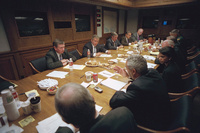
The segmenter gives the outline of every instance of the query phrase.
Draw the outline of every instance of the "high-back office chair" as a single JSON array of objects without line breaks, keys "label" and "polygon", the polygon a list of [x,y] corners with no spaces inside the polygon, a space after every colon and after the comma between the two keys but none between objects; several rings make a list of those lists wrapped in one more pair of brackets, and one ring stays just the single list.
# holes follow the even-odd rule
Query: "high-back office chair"
[{"label": "high-back office chair", "polygon": [[151,129],[138,125],[139,131],[141,133],[145,133],[149,132],[156,133],[173,133],[182,132],[189,133],[190,131],[191,122],[192,104],[192,97],[189,95],[185,95],[180,98],[175,99],[171,100],[171,116],[169,116],[171,119],[171,121],[167,130],[165,131],[159,131]]},{"label": "high-back office chair", "polygon": [[34,74],[37,73],[39,73],[43,71],[47,70],[47,64],[46,57],[45,56],[31,61],[29,63],[33,70],[34,70]]},{"label": "high-back office chair", "polygon": [[195,73],[199,73],[198,67],[196,63],[194,62],[196,61],[193,61],[191,62],[185,66],[185,73],[181,75],[182,79],[185,79],[189,77],[194,73],[197,72]]},{"label": "high-back office chair", "polygon": [[187,94],[191,94],[193,96],[198,92],[200,91],[200,77],[199,73],[193,73],[191,76],[185,79],[183,79],[184,87],[182,92],[178,93],[168,93],[170,98],[177,98]]},{"label": "high-back office chair", "polygon": [[16,87],[16,84],[12,83],[11,80],[7,79],[4,77],[0,75],[0,92],[5,89],[8,89],[10,87],[8,86],[12,86]]},{"label": "high-back office chair", "polygon": [[70,53],[76,57],[78,59],[79,59],[83,56],[82,55],[77,49],[69,52]]}]

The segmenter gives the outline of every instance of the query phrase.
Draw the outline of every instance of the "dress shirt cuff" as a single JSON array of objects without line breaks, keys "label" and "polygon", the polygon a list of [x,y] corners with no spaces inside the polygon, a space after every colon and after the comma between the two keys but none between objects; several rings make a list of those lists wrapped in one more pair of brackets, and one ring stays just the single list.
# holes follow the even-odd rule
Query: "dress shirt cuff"
[{"label": "dress shirt cuff", "polygon": [[105,53],[108,53],[108,50],[106,50]]},{"label": "dress shirt cuff", "polygon": [[73,126],[69,124],[67,124],[67,127],[71,129],[73,133],[75,133],[75,130]]}]

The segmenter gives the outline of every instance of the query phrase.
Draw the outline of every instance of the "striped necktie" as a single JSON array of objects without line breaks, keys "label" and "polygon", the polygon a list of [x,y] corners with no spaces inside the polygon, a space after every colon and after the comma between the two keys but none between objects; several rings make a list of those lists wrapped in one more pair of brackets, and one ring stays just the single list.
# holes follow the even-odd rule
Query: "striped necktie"
[{"label": "striped necktie", "polygon": [[60,54],[60,60],[64,59],[62,58],[62,54]]}]

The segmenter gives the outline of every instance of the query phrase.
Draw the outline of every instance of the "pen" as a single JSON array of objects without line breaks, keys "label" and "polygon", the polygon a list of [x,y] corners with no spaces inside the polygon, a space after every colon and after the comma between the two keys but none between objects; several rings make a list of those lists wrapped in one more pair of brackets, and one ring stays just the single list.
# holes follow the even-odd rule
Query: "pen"
[{"label": "pen", "polygon": [[85,74],[81,76],[80,79],[84,77],[85,75]]}]

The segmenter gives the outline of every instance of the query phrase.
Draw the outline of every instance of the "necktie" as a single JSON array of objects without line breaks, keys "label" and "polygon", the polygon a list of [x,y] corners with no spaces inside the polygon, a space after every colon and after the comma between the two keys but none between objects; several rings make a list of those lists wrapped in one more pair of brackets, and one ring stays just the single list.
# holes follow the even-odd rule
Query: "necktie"
[{"label": "necktie", "polygon": [[114,43],[114,47],[116,47],[115,41]]},{"label": "necktie", "polygon": [[61,53],[60,56],[60,60],[62,60],[63,59]]},{"label": "necktie", "polygon": [[138,34],[138,36],[138,42],[140,39]]},{"label": "necktie", "polygon": [[126,38],[127,43],[129,43],[128,40],[128,38]]},{"label": "necktie", "polygon": [[96,53],[97,51],[96,52],[96,47],[94,47],[94,52],[92,53]]}]

